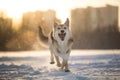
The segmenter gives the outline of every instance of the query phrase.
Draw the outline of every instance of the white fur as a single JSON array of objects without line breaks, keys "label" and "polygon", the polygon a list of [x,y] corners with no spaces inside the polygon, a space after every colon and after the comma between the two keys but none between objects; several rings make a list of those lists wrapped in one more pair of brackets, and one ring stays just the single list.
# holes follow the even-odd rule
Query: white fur
[{"label": "white fur", "polygon": [[[51,56],[51,62],[54,62],[53,54],[56,58],[57,64],[59,65],[60,64],[58,56],[59,58],[60,56],[63,60],[62,66],[63,64],[62,68],[65,66],[66,71],[68,69],[67,65],[68,66],[67,62],[70,54],[71,48],[73,43],[74,42],[69,40],[72,38],[71,33],[69,27],[69,22],[67,18],[67,20],[62,26],[57,24],[58,23],[54,23],[54,28],[52,33],[50,34],[49,39],[50,46]],[[62,39],[57,35],[61,33],[61,30],[64,30],[64,34],[65,32],[66,34],[64,38],[64,40],[60,40]],[[51,38],[52,37],[54,38]]]}]

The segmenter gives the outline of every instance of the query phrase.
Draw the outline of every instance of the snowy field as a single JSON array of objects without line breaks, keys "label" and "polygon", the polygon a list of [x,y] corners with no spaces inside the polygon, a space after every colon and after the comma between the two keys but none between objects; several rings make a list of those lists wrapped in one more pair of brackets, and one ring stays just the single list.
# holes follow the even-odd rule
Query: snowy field
[{"label": "snowy field", "polygon": [[104,50],[106,51],[100,50],[73,50],[71,53],[69,60],[69,67],[71,71],[72,72],[65,72],[61,71],[54,63],[53,65],[49,64],[49,58],[50,54],[48,50],[44,51],[36,51],[18,52],[0,52],[0,80],[120,80],[120,50]]}]

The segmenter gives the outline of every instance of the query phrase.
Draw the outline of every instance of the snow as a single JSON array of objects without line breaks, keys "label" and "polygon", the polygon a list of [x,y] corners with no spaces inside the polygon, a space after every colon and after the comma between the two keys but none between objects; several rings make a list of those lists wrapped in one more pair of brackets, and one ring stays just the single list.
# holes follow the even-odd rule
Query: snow
[{"label": "snow", "polygon": [[58,67],[54,63],[53,65],[49,64],[50,60],[49,62],[50,53],[49,50],[45,50],[47,51],[35,51],[17,52],[0,52],[0,80],[119,80],[120,78],[120,51],[118,50],[97,50],[72,50],[69,60],[69,67],[71,71],[72,72],[65,72],[63,71]]}]

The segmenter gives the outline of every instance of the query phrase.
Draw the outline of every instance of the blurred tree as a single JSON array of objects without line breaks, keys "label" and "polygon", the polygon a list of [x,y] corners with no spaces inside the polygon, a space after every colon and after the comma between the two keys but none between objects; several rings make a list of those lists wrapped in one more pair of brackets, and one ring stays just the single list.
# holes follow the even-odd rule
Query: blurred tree
[{"label": "blurred tree", "polygon": [[5,19],[1,17],[0,18],[0,51],[5,51],[6,49],[6,44],[13,36],[16,32],[12,29],[12,19],[9,18],[5,18]]}]

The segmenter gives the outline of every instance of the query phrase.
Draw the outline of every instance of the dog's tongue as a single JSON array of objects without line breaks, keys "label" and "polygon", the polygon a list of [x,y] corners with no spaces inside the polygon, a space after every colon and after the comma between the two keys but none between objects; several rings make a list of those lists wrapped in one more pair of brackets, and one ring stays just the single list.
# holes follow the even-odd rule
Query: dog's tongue
[{"label": "dog's tongue", "polygon": [[63,40],[64,40],[65,36],[65,32],[64,34],[59,34],[60,39]]}]

